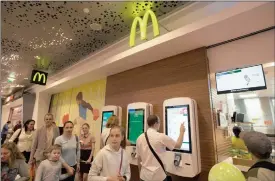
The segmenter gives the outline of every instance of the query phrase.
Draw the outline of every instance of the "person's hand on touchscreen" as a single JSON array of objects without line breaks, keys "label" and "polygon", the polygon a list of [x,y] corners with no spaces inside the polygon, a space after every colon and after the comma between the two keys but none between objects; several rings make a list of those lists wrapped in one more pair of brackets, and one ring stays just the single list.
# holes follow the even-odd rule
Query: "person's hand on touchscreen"
[{"label": "person's hand on touchscreen", "polygon": [[184,133],[185,131],[185,127],[183,123],[182,123],[180,127],[180,133]]}]

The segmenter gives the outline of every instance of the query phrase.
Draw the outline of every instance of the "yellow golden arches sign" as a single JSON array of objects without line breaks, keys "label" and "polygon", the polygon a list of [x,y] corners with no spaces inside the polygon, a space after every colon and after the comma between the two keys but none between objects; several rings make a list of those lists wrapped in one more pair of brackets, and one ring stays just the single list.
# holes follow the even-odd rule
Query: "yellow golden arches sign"
[{"label": "yellow golden arches sign", "polygon": [[31,81],[29,82],[36,84],[42,85],[46,85],[48,73],[46,72],[39,71],[37,70],[33,70],[32,73],[31,77]]},{"label": "yellow golden arches sign", "polygon": [[136,46],[135,45],[136,32],[137,24],[139,24],[140,30],[141,41],[147,39],[147,27],[149,15],[151,17],[153,30],[154,37],[158,36],[160,33],[159,28],[158,21],[156,17],[156,16],[152,10],[148,10],[144,15],[142,20],[140,17],[136,17],[133,22],[131,27],[130,38],[130,39],[129,43],[130,47]]}]

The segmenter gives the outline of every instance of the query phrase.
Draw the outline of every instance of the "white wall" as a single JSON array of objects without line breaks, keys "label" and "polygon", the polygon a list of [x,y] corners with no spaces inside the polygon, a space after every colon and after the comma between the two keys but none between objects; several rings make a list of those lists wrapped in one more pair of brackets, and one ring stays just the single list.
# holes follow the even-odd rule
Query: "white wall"
[{"label": "white wall", "polygon": [[47,112],[48,113],[49,108],[51,99],[51,94],[41,92],[37,92],[36,95],[35,103],[33,113],[32,119],[34,119],[36,121],[35,128],[40,127],[44,125],[44,116]]},{"label": "white wall", "polygon": [[2,126],[7,122],[9,117],[10,111],[11,108],[16,107],[23,104],[23,98],[19,98],[21,99],[18,99],[14,101],[2,106],[2,111],[1,124],[1,128],[2,130]]},{"label": "white wall", "polygon": [[210,72],[213,73],[226,70],[242,67],[249,65],[262,64],[272,62],[274,61],[274,53],[275,47],[274,43],[275,35],[275,30],[270,30],[270,31],[259,34],[243,39],[239,40],[226,44],[217,47],[211,48],[207,50],[207,54],[209,59],[209,64]]}]

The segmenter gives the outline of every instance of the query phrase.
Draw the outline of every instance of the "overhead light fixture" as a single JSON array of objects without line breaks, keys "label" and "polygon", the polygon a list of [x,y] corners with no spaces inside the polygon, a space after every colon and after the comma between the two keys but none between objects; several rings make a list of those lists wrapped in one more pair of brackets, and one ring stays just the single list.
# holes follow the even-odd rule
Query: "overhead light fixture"
[{"label": "overhead light fixture", "polygon": [[257,97],[257,94],[242,94],[244,95],[239,95],[240,98],[252,98]]},{"label": "overhead light fixture", "polygon": [[273,67],[275,66],[275,62],[268,62],[270,63],[263,64],[263,66],[264,68]]},{"label": "overhead light fixture", "polygon": [[28,78],[26,77],[23,79],[28,80]]},{"label": "overhead light fixture", "polygon": [[102,29],[102,25],[101,25],[97,23],[92,23],[91,25],[90,23],[90,27],[92,30],[99,31]]},{"label": "overhead light fixture", "polygon": [[89,8],[84,8],[83,11],[85,13],[89,13],[90,12]]},{"label": "overhead light fixture", "polygon": [[15,78],[10,77],[9,76],[7,81],[10,83],[14,82],[15,80]]}]

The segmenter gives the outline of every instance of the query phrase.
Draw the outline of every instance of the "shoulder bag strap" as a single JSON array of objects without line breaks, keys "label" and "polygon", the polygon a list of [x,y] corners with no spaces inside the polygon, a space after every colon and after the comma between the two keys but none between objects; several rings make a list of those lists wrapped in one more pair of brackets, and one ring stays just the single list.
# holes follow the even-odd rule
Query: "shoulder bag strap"
[{"label": "shoulder bag strap", "polygon": [[148,136],[146,131],[145,133],[145,137],[148,145],[151,151],[161,166],[165,173],[167,175],[163,164],[161,160],[157,154],[152,147],[149,141]]},{"label": "shoulder bag strap", "polygon": [[79,145],[79,140],[77,135],[75,135],[76,143],[76,155],[77,153],[77,152],[79,148],[78,149]]},{"label": "shoulder bag strap", "polygon": [[120,175],[123,161],[123,149],[121,147],[121,160],[119,169],[119,173],[118,174]]},{"label": "shoulder bag strap", "polygon": [[14,141],[14,143],[16,143],[17,144],[19,140],[20,135],[21,135],[22,130],[21,128],[17,136]]},{"label": "shoulder bag strap", "polygon": [[251,169],[258,168],[263,168],[273,171],[275,171],[275,164],[272,163],[267,161],[262,161],[255,163],[249,170],[250,172]]},{"label": "shoulder bag strap", "polygon": [[109,138],[110,134],[109,134],[105,141],[104,147],[105,145],[106,147],[107,142]]}]

